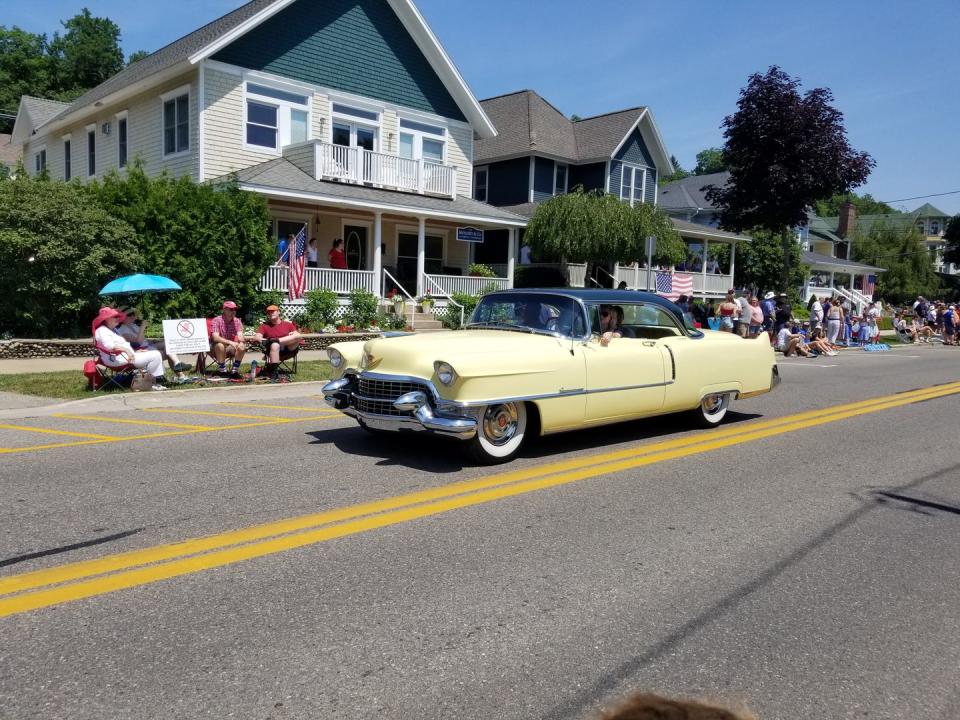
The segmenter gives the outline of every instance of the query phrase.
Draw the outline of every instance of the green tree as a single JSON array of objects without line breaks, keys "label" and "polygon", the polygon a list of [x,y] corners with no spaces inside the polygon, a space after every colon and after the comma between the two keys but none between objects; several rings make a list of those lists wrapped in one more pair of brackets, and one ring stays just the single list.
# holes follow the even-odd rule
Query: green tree
[{"label": "green tree", "polygon": [[946,246],[944,256],[944,260],[948,262],[960,264],[960,213],[949,220],[945,229],[944,238],[946,242]]},{"label": "green tree", "polygon": [[[776,232],[761,228],[754,228],[747,233],[752,239],[752,243],[738,243],[735,270],[735,285],[751,287],[762,293],[768,291],[787,292],[794,303],[799,299],[795,289],[804,285],[807,269],[800,262],[801,252],[794,230],[786,229]],[[785,276],[784,267],[790,267],[789,273]]]},{"label": "green tree", "polygon": [[651,205],[640,204],[632,208],[615,196],[598,192],[584,192],[580,187],[573,192],[555,197],[539,205],[525,232],[525,243],[540,257],[564,258],[572,262],[584,262],[588,264],[587,272],[589,277],[595,264],[607,264],[613,261],[631,261],[642,256],[646,237],[652,235],[657,237],[657,262],[678,263],[685,255],[684,244],[674,229],[669,217]]},{"label": "green tree", "polygon": [[[45,36],[24,31],[16,27],[9,29],[0,25],[0,112],[15,116],[18,110],[21,96],[30,95],[45,97],[51,94],[51,77],[53,73],[52,61],[48,55],[48,44]],[[0,118],[0,131],[9,133],[13,125],[13,118]]]},{"label": "green tree", "polygon": [[868,193],[861,196],[853,192],[836,194],[827,200],[817,201],[814,206],[816,214],[821,217],[831,217],[839,215],[841,205],[847,202],[853,203],[858,215],[898,214],[900,212],[885,203],[876,200]]},{"label": "green tree", "polygon": [[867,264],[885,268],[886,272],[878,274],[875,295],[893,303],[904,303],[914,299],[919,295],[938,297],[942,286],[934,270],[933,261],[917,228],[905,230],[888,222],[875,222],[867,233],[855,232],[852,246],[854,260]]},{"label": "green tree", "polygon": [[128,57],[127,62],[128,66],[145,58],[152,54],[151,52],[144,50],[138,50],[133,53]]},{"label": "green tree", "polygon": [[671,162],[674,168],[674,172],[668,175],[659,177],[658,182],[658,186],[662,186],[669,183],[691,176],[690,172],[682,168],[680,163],[675,156],[671,155]]},{"label": "green tree", "polygon": [[83,92],[100,84],[124,68],[124,56],[119,44],[120,28],[108,18],[94,17],[86,7],[81,12],[68,20],[61,23],[65,31],[63,35],[55,34],[50,44],[50,53],[56,62],[59,95],[77,96]]},{"label": "green tree", "polygon": [[258,309],[259,294],[256,289],[263,274],[274,258],[274,248],[268,232],[269,216],[265,200],[254,193],[243,191],[233,182],[215,186],[197,184],[187,177],[175,179],[165,175],[152,179],[147,177],[139,161],[133,161],[123,178],[114,172],[99,183],[91,183],[94,192],[106,206],[136,230],[143,260],[139,271],[169,275],[183,287],[182,291],[151,296],[146,299],[148,309],[166,317],[197,317],[213,313],[226,297],[235,300],[246,314]]},{"label": "green tree", "polygon": [[125,222],[115,217],[92,188],[74,183],[63,183],[34,179],[20,172],[15,180],[0,182],[0,300],[0,322],[5,330],[21,337],[81,336],[90,334],[90,322],[100,305],[99,290],[109,280],[132,271],[141,261],[134,230]]},{"label": "green tree", "polygon": [[719,148],[707,148],[696,154],[697,163],[693,171],[693,175],[703,175],[716,173],[724,171],[728,169],[723,150]]}]

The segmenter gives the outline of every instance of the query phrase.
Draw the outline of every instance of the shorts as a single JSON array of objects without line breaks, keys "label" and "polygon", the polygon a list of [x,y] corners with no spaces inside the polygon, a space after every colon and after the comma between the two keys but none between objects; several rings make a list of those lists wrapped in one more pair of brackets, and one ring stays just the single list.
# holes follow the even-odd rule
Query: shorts
[{"label": "shorts", "polygon": [[720,328],[732,330],[733,328],[733,321],[732,317],[728,316],[720,316]]},{"label": "shorts", "polygon": [[762,326],[760,325],[750,325],[749,328],[749,333],[753,335],[758,334],[761,332]]}]

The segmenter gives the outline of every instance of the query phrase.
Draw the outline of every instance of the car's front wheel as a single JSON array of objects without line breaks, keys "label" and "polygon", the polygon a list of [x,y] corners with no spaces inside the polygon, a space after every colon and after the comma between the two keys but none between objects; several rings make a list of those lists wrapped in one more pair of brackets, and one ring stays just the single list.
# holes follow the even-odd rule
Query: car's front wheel
[{"label": "car's front wheel", "polygon": [[703,427],[713,427],[721,423],[725,416],[729,407],[731,399],[731,393],[712,393],[707,395],[702,399],[699,407],[693,411],[694,416],[699,425]]},{"label": "car's front wheel", "polygon": [[524,441],[528,426],[528,415],[524,402],[508,402],[485,406],[478,420],[477,434],[466,443],[466,449],[473,460],[481,464],[496,464],[509,461],[517,454]]}]

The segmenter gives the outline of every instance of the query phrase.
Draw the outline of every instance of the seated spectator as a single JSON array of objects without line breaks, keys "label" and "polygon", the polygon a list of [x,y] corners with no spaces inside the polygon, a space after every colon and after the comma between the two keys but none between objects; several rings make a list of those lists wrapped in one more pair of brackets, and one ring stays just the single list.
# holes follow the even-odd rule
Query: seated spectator
[{"label": "seated spectator", "polygon": [[211,351],[218,364],[218,371],[226,374],[226,358],[233,357],[231,375],[238,377],[242,360],[246,349],[241,321],[236,317],[237,305],[232,301],[228,300],[223,303],[221,316],[213,318],[211,325]]},{"label": "seated spectator", "polygon": [[103,364],[112,368],[122,367],[129,364],[143,370],[153,378],[152,390],[158,391],[167,389],[157,381],[164,377],[161,353],[155,350],[135,351],[128,341],[115,331],[123,314],[113,308],[103,307],[92,323],[95,344]]},{"label": "seated spectator", "polygon": [[270,305],[266,307],[267,321],[261,325],[253,337],[263,344],[266,364],[263,373],[269,377],[276,378],[280,362],[293,356],[298,352],[301,336],[294,323],[281,319],[279,307],[275,305]]},{"label": "seated spectator", "polygon": [[138,312],[133,306],[122,309],[120,322],[115,331],[129,342],[134,350],[157,350],[166,361],[179,380],[184,380],[184,372],[190,367],[180,362],[177,354],[171,353],[167,354],[164,349],[157,346],[145,338],[146,327],[149,323],[145,320],[141,323],[137,324]]},{"label": "seated spectator", "polygon": [[822,326],[811,331],[810,339],[807,345],[808,349],[814,352],[830,356],[836,355],[837,353],[833,346],[826,340]]},{"label": "seated spectator", "polygon": [[802,339],[802,336],[798,333],[791,333],[789,328],[783,327],[777,335],[776,350],[783,352],[785,357],[800,355],[806,357],[812,357],[811,353]]},{"label": "seated spectator", "polygon": [[600,342],[601,346],[608,346],[612,339],[624,337],[624,333],[622,328],[623,314],[622,308],[618,306],[605,304],[600,306],[599,312],[600,316]]}]

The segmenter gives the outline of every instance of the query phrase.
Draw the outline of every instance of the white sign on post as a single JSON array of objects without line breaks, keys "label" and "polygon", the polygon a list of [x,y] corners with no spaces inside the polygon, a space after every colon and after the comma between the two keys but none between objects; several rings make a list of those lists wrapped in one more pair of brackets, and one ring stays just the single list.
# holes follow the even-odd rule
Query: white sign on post
[{"label": "white sign on post", "polygon": [[174,354],[208,352],[210,348],[206,321],[203,317],[193,319],[175,319],[163,321],[163,330],[166,352]]}]

